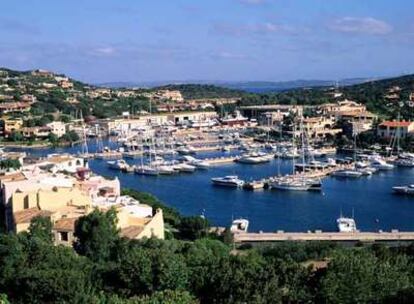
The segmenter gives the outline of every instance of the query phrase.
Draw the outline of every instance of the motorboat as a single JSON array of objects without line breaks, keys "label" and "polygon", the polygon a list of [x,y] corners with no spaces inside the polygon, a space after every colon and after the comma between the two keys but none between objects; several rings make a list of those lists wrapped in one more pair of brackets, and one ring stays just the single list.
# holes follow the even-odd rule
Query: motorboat
[{"label": "motorboat", "polygon": [[135,167],[135,168],[134,172],[141,175],[149,175],[156,176],[160,174],[159,170],[156,168],[150,166],[144,165],[143,166],[139,166]]},{"label": "motorboat", "polygon": [[357,229],[355,221],[353,218],[351,218],[343,217],[342,215],[336,220],[338,229],[339,232],[346,232],[350,233],[353,232],[357,232]]},{"label": "motorboat", "polygon": [[307,180],[303,179],[291,179],[283,180],[284,179],[270,183],[270,188],[279,190],[296,191],[306,191],[310,190],[311,186],[311,184],[305,181]]},{"label": "motorboat", "polygon": [[185,155],[194,154],[196,153],[194,148],[192,147],[188,147],[182,146],[184,147],[178,147],[176,151],[180,154]]},{"label": "motorboat", "polygon": [[310,178],[305,180],[305,181],[309,186],[309,191],[321,191],[322,189],[322,183],[321,179],[317,178]]},{"label": "motorboat", "polygon": [[247,164],[257,164],[269,162],[270,160],[268,156],[268,154],[252,153],[248,154],[246,154],[237,159],[237,162]]},{"label": "motorboat", "polygon": [[363,173],[357,170],[347,169],[343,169],[345,170],[338,170],[331,173],[331,176],[345,178],[358,178],[362,176],[363,174]]},{"label": "motorboat", "polygon": [[240,219],[233,220],[230,228],[230,232],[233,233],[246,233],[248,230],[249,222],[247,219],[239,218]]},{"label": "motorboat", "polygon": [[384,160],[380,158],[373,158],[375,159],[371,160],[371,166],[379,170],[392,170],[394,167],[394,165],[388,163]]},{"label": "motorboat", "polygon": [[393,192],[397,194],[401,194],[414,195],[414,184],[410,184],[412,185],[402,186],[395,186],[392,188]]},{"label": "motorboat", "polygon": [[414,167],[414,158],[400,158],[395,161],[395,164],[400,167]]},{"label": "motorboat", "polygon": [[210,168],[210,163],[206,161],[192,157],[193,156],[184,155],[183,158],[188,164],[194,166],[198,169],[206,169]]},{"label": "motorboat", "polygon": [[211,179],[212,183],[215,185],[231,187],[242,187],[244,183],[245,182],[237,177],[239,176],[226,176],[224,177],[216,177]]},{"label": "motorboat", "polygon": [[107,163],[109,167],[109,168],[117,170],[122,170],[126,168],[127,167],[129,167],[128,163],[126,163],[126,161],[122,159],[119,160],[112,161],[108,161]]},{"label": "motorboat", "polygon": [[175,173],[176,172],[172,166],[164,165],[158,166],[158,170],[160,175],[171,175]]},{"label": "motorboat", "polygon": [[175,169],[181,172],[187,173],[191,173],[195,171],[196,169],[196,167],[185,163],[181,163],[174,166]]},{"label": "motorboat", "polygon": [[367,162],[361,161],[357,161],[355,164],[355,168],[359,169],[363,169],[368,167],[371,165]]},{"label": "motorboat", "polygon": [[369,176],[377,172],[378,170],[378,169],[370,167],[366,167],[362,168],[356,168],[356,171],[361,172],[363,176]]},{"label": "motorboat", "polygon": [[192,162],[189,162],[190,165],[194,166],[198,169],[202,169],[205,170],[210,168],[211,166],[209,162],[201,160],[196,160]]}]

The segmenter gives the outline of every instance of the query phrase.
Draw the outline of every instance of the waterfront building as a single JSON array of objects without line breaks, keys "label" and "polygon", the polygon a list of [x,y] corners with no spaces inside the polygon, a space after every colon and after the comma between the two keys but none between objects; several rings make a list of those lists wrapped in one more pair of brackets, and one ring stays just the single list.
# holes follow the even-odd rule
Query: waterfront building
[{"label": "waterfront building", "polygon": [[50,127],[50,132],[54,134],[59,138],[65,134],[66,134],[66,124],[60,121],[55,121],[46,125],[49,129]]},{"label": "waterfront building", "polygon": [[218,118],[217,112],[213,111],[200,111],[196,112],[179,112],[159,114],[147,115],[142,115],[136,118],[131,118],[127,119],[123,118],[105,119],[97,121],[98,125],[109,132],[123,130],[121,131],[125,131],[135,129],[139,129],[147,127],[153,125],[174,125],[192,121],[205,121]]},{"label": "waterfront building", "polygon": [[48,137],[52,129],[47,126],[37,126],[35,127],[23,127],[21,130],[22,135],[26,138],[43,138],[43,139]]},{"label": "waterfront building", "polygon": [[409,135],[414,133],[414,122],[408,121],[385,121],[378,125],[377,131],[377,135],[383,138],[404,138]]},{"label": "waterfront building", "polygon": [[319,111],[322,114],[328,116],[334,116],[338,119],[339,119],[345,114],[349,115],[349,113],[359,113],[366,112],[366,106],[357,102],[346,99],[342,101],[338,101],[337,103],[331,103],[323,104],[317,107]]},{"label": "waterfront building", "polygon": [[298,105],[283,105],[273,104],[271,105],[265,105],[245,106],[241,106],[240,109],[241,113],[246,116],[250,118],[254,118],[259,119],[261,114],[267,112],[276,112],[280,113],[284,116],[287,116],[291,114],[291,113],[301,117],[303,114],[304,106]]},{"label": "waterfront building", "polygon": [[343,123],[344,127],[344,132],[349,135],[355,135],[371,130],[373,127],[374,123],[378,118],[378,116],[368,111],[360,112],[354,112],[346,112],[342,113],[341,119]]},{"label": "waterfront building", "polygon": [[324,138],[328,135],[333,136],[342,132],[342,129],[338,128],[334,128],[335,119],[331,117],[319,116],[316,117],[308,117],[303,119],[303,128],[306,133],[308,138]]}]

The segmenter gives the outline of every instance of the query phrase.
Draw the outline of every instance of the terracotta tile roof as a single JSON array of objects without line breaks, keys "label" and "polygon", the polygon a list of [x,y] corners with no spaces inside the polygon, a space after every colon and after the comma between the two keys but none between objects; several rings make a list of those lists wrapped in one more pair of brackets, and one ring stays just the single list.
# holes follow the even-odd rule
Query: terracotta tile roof
[{"label": "terracotta tile roof", "polygon": [[78,218],[63,218],[56,221],[53,226],[53,229],[59,231],[74,231],[76,220],[77,222]]},{"label": "terracotta tile roof", "polygon": [[15,172],[8,174],[0,175],[0,182],[3,181],[19,181],[24,180],[26,179],[23,173],[21,172]]},{"label": "terracotta tile roof", "polygon": [[407,121],[384,121],[384,122],[380,124],[380,126],[391,127],[406,127],[410,126],[413,122]]},{"label": "terracotta tile roof", "polygon": [[121,228],[120,236],[123,237],[130,238],[132,239],[137,237],[144,229],[144,227],[142,226],[129,226],[122,229]]},{"label": "terracotta tile roof", "polygon": [[44,210],[41,210],[36,207],[32,208],[31,208],[15,212],[13,215],[15,224],[26,223],[30,223],[31,220],[36,217],[39,216],[49,217],[52,213],[52,212]]}]

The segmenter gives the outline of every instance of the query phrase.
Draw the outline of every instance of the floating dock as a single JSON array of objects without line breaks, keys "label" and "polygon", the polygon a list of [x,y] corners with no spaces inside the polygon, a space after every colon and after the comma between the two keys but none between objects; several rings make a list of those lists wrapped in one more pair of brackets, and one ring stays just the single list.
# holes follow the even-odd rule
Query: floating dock
[{"label": "floating dock", "polygon": [[392,230],[389,232],[380,231],[376,232],[352,232],[348,233],[344,232],[323,232],[318,230],[314,232],[287,232],[279,231],[275,233],[236,233],[233,237],[235,243],[248,243],[271,242],[276,242],[293,241],[297,242],[306,241],[323,241],[346,242],[398,242],[403,241],[405,242],[414,241],[414,232],[401,232],[397,230]]}]

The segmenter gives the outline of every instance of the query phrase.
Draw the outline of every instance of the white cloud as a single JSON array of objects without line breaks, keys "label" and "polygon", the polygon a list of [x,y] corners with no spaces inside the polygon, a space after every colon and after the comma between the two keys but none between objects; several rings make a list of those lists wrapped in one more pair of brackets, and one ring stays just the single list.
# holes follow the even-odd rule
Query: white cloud
[{"label": "white cloud", "polygon": [[223,34],[233,36],[237,36],[262,35],[266,35],[282,33],[285,34],[297,34],[306,30],[293,27],[288,25],[269,22],[264,23],[246,24],[239,25],[229,24],[214,24],[213,29],[216,33]]},{"label": "white cloud", "polygon": [[346,33],[357,33],[377,35],[384,35],[389,33],[393,30],[392,26],[385,22],[371,17],[355,18],[357,17],[345,17],[332,21],[328,26],[328,28],[334,31]]},{"label": "white cloud", "polygon": [[107,55],[105,56],[113,55],[116,51],[116,49],[112,47],[100,47],[102,48],[97,48],[93,50],[93,53],[99,55]]}]

